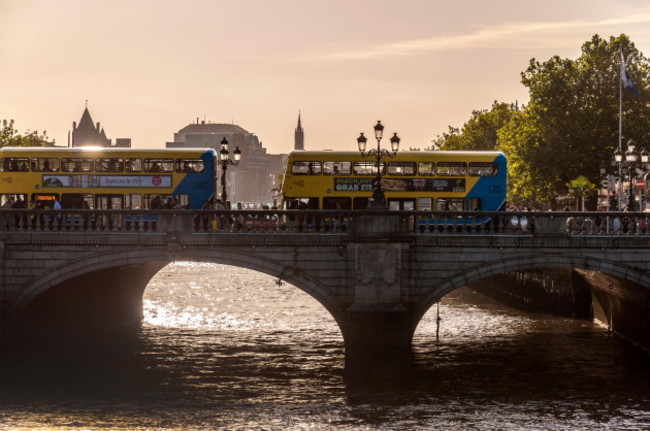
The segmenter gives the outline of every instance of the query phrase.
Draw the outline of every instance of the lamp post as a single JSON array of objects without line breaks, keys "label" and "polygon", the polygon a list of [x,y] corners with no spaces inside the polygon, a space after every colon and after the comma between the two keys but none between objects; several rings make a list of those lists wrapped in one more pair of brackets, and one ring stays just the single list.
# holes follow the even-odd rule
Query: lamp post
[{"label": "lamp post", "polygon": [[[627,208],[630,212],[635,210],[635,200],[634,191],[635,183],[634,179],[636,174],[636,169],[648,169],[648,163],[650,158],[650,154],[644,149],[639,153],[636,149],[636,142],[631,139],[627,143],[627,149],[625,153],[618,149],[614,152],[614,161],[618,166],[619,175],[618,179],[619,183],[619,190],[621,189],[623,180],[629,173],[629,184],[627,200]],[[620,210],[620,199],[618,202],[618,210]],[[642,204],[642,198],[640,198],[640,204]],[[623,155],[626,158],[623,160]]]},{"label": "lamp post", "polygon": [[223,205],[225,207],[227,199],[226,182],[226,174],[227,166],[230,165],[236,166],[239,162],[241,157],[241,152],[237,146],[233,153],[234,161],[229,159],[228,142],[225,137],[220,141],[221,149],[219,153],[219,157],[222,170],[221,182],[222,184],[222,194],[221,196]]},{"label": "lamp post", "polygon": [[381,182],[381,157],[395,157],[399,149],[400,139],[395,132],[390,140],[392,152],[381,148],[381,140],[383,136],[384,127],[379,120],[374,128],[375,137],[377,141],[377,149],[372,149],[366,152],[367,139],[362,132],[357,139],[358,147],[362,157],[376,157],[376,169],[377,175],[375,178],[373,185],[373,193],[372,197],[373,201],[370,207],[379,208],[385,208],[386,206],[384,191]]}]

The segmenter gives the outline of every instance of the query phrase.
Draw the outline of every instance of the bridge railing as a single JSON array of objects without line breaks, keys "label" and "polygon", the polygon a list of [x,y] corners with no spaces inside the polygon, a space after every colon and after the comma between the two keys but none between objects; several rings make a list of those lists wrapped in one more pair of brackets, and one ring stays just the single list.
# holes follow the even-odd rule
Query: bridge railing
[{"label": "bridge railing", "polygon": [[397,217],[399,233],[417,235],[484,234],[495,235],[533,235],[556,234],[579,235],[650,235],[650,213],[638,212],[537,212],[520,211],[512,212],[452,211],[405,211],[371,210],[358,211],[340,210],[106,210],[82,210],[76,209],[50,210],[0,209],[0,232],[85,232],[146,233],[175,232],[221,234],[236,233],[315,233],[346,234],[357,231],[354,224],[369,217]]}]

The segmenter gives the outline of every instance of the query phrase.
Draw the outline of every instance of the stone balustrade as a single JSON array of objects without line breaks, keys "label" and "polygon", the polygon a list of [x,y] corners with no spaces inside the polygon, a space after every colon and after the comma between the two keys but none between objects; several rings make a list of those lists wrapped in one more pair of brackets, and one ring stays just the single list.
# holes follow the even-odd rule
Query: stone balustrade
[{"label": "stone balustrade", "polygon": [[636,212],[535,212],[425,211],[382,211],[372,210],[358,211],[336,210],[103,210],[34,210],[2,209],[0,213],[0,232],[111,232],[118,233],[171,232],[225,234],[253,232],[274,233],[312,233],[347,234],[351,221],[356,217],[370,215],[378,217],[399,216],[398,231],[403,234],[428,235],[463,234],[500,235],[553,235],[557,234],[580,235],[649,235],[650,213]]}]

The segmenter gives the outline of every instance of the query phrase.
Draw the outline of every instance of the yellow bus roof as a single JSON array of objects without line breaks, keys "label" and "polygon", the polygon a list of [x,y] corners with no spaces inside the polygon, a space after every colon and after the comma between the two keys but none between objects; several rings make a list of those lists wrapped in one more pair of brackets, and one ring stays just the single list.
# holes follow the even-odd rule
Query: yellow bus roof
[{"label": "yellow bus roof", "polygon": [[[499,151],[398,151],[394,159],[384,159],[387,160],[414,160],[431,158],[434,159],[451,159],[495,157],[504,154]],[[375,160],[375,157],[362,157],[359,151],[313,151],[295,150],[290,152],[289,159],[302,160],[315,159],[313,158],[332,160]]]},{"label": "yellow bus roof", "polygon": [[206,152],[213,152],[216,156],[216,151],[212,148],[162,148],[158,149],[146,148],[123,148],[86,146],[88,147],[0,147],[0,154],[9,155],[19,155],[32,156],[40,154],[58,154],[62,155],[99,153],[114,154],[141,154],[152,155],[175,154],[202,154]]}]

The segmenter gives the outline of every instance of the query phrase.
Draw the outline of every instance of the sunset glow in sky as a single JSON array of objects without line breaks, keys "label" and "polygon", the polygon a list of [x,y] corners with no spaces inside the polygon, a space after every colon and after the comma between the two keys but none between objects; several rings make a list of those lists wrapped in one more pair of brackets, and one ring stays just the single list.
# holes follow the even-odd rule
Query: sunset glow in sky
[{"label": "sunset glow in sky", "polygon": [[196,120],[236,124],[257,135],[271,154],[290,151],[299,110],[302,114],[306,149],[356,150],[356,138],[363,130],[369,136],[376,121],[381,119],[387,135],[397,131],[404,147],[425,147],[450,125],[461,127],[475,109],[489,108],[494,101],[526,103],[528,93],[519,78],[533,56],[542,62],[553,55],[577,58],[582,44],[596,34],[606,38],[626,33],[644,55],[650,56],[650,1],[634,0],[457,1],[415,0],[388,1],[356,0],[208,0],[204,1],[118,0],[107,2],[80,0],[2,0],[0,14],[0,119],[14,119],[18,131],[43,130],[60,145],[65,145],[73,121],[79,121],[86,101],[94,121],[102,124],[109,139],[131,138],[134,147],[163,147],[179,129]]}]

